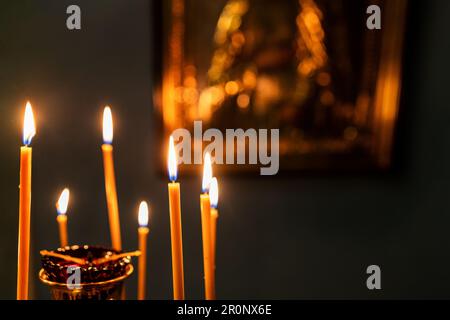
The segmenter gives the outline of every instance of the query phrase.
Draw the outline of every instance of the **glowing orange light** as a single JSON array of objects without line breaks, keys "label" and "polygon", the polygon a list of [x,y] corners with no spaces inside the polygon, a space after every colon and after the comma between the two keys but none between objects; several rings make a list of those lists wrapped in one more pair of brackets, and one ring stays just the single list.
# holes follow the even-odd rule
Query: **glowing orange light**
[{"label": "glowing orange light", "polygon": [[237,99],[237,103],[240,108],[244,109],[248,107],[250,102],[250,97],[246,94],[240,94]]},{"label": "glowing orange light", "polygon": [[203,175],[202,186],[202,191],[205,193],[209,192],[211,182],[212,178],[212,167],[210,154],[208,152],[205,154],[204,161]]},{"label": "glowing orange light", "polygon": [[233,81],[228,81],[225,86],[225,90],[228,95],[234,95],[238,93],[239,91],[239,84],[237,82]]},{"label": "glowing orange light", "polygon": [[30,144],[32,139],[36,133],[36,130],[34,117],[32,109],[30,102],[27,102],[25,110],[24,120],[23,135],[23,141],[25,145],[29,145]]},{"label": "glowing orange light", "polygon": [[218,182],[216,178],[214,176],[211,180],[210,187],[210,192],[209,190],[210,197],[210,201],[211,207],[216,208],[218,207],[219,192],[218,189]]},{"label": "glowing orange light", "polygon": [[317,77],[317,83],[322,86],[327,86],[329,85],[331,81],[331,77],[329,73],[325,72],[321,72]]},{"label": "glowing orange light", "polygon": [[168,162],[168,170],[170,181],[174,181],[173,182],[177,180],[177,161],[175,151],[174,141],[172,136],[170,136],[169,143]]},{"label": "glowing orange light", "polygon": [[149,215],[149,211],[147,202],[143,201],[140,204],[139,208],[138,219],[139,224],[141,227],[145,227],[148,225]]},{"label": "glowing orange light", "polygon": [[256,75],[253,71],[249,70],[248,70],[244,72],[243,76],[243,80],[244,86],[251,89],[255,87],[256,85],[257,79]]},{"label": "glowing orange light", "polygon": [[320,96],[320,102],[324,105],[328,106],[333,104],[335,100],[334,95],[331,91],[327,90]]},{"label": "glowing orange light", "polygon": [[64,215],[67,211],[70,194],[70,192],[68,188],[65,188],[62,192],[56,205],[57,210],[58,214]]},{"label": "glowing orange light", "polygon": [[113,122],[111,110],[109,106],[104,107],[103,118],[103,139],[104,143],[109,144],[111,144],[113,140]]}]

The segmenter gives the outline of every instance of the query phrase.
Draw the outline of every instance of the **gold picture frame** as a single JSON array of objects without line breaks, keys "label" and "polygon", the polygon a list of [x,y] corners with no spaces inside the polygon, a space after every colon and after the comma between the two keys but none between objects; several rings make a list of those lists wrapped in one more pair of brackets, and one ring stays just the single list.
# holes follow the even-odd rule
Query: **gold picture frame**
[{"label": "gold picture frame", "polygon": [[[291,7],[280,7],[290,2],[267,0],[222,0],[218,1],[198,0],[172,0],[155,2],[155,48],[162,48],[156,52],[154,102],[163,142],[177,127],[192,130],[192,121],[203,120],[212,127],[224,127],[239,128],[241,119],[244,129],[251,125],[270,129],[272,119],[285,118],[274,125],[280,124],[280,171],[339,171],[384,170],[391,168],[396,125],[399,112],[402,77],[402,63],[407,10],[407,0],[354,1],[350,0],[290,0]],[[217,54],[221,49],[221,41],[230,47],[234,40],[239,46],[240,35],[246,40],[267,26],[263,24],[280,26],[279,38],[264,46],[255,46],[240,61],[233,56],[235,66],[229,67],[222,83],[211,75],[222,67],[214,68],[214,61],[222,61]],[[280,103],[275,99],[273,110],[262,118],[256,111],[258,93],[244,94],[233,94],[233,82],[237,83],[239,92],[246,92],[254,80],[261,84],[261,93],[271,88],[271,77],[282,83],[291,76],[289,67],[295,59],[298,86],[293,89],[282,85],[276,90]],[[207,90],[212,90],[218,85],[226,97],[230,97],[231,112],[219,113],[213,103],[205,107],[202,98]],[[291,37],[303,37],[303,45],[309,50],[298,64],[298,50],[302,45],[297,42],[296,57],[282,60],[283,54],[291,57],[289,42],[284,39],[282,21],[291,21],[292,26]],[[381,8],[382,26],[381,30],[368,30],[365,23],[369,13],[362,9],[374,4]],[[286,96],[291,97],[309,82],[318,88],[307,99],[290,101]],[[324,33],[323,47],[328,49],[326,60],[330,66],[321,65],[320,42],[310,44],[306,41],[314,41],[314,34]],[[258,169],[248,165],[233,165],[219,168],[226,172],[244,172]],[[346,53],[356,58],[358,66],[345,74]],[[234,24],[235,18],[242,29],[236,28],[233,33],[220,33],[220,27]],[[247,71],[255,64],[269,76],[259,73],[256,80]],[[162,144],[160,150],[162,169],[166,166],[167,144]],[[333,89],[319,85],[327,82],[327,74],[337,77]],[[249,96],[256,97],[250,111],[243,111],[242,105],[249,104]],[[354,8],[356,3],[359,11],[346,14],[345,8]],[[198,170],[194,165],[185,165],[182,169],[187,171]],[[291,8],[297,4],[299,8],[293,20]],[[205,61],[211,61],[206,69],[199,66]],[[265,29],[264,40],[272,34]],[[308,67],[308,60],[317,64]],[[314,67],[319,71],[308,74]],[[324,30],[317,32],[317,24]],[[301,107],[298,101],[306,101]],[[343,90],[345,83],[349,89]]]}]

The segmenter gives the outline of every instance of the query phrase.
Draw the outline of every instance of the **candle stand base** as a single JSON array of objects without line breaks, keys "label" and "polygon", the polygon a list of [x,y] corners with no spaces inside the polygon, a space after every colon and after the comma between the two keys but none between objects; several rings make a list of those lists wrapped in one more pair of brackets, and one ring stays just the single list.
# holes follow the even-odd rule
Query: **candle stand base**
[{"label": "candle stand base", "polygon": [[[42,268],[39,273],[39,278],[41,282],[48,286],[53,300],[120,300],[124,298],[124,281],[133,273],[133,269],[130,256],[126,256],[116,259],[109,258],[122,252],[108,248],[85,245],[82,246],[76,245],[59,248],[42,256]],[[71,259],[79,259],[75,260],[68,261]]]},{"label": "candle stand base", "polygon": [[96,283],[88,283],[80,284],[79,288],[70,289],[66,283],[61,283],[50,281],[44,269],[41,269],[39,273],[39,279],[49,287],[52,299],[55,300],[122,300],[122,289],[124,284],[124,280],[133,273],[133,267],[131,264],[126,267],[126,274],[110,280]]}]

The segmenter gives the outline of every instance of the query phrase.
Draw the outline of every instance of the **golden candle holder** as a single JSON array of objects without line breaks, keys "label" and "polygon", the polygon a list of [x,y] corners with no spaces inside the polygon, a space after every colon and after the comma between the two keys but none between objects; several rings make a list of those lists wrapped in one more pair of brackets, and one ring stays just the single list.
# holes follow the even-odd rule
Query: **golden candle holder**
[{"label": "golden candle holder", "polygon": [[123,282],[133,271],[133,266],[129,265],[127,268],[127,273],[121,276],[107,281],[95,283],[89,283],[81,284],[81,288],[69,289],[66,283],[61,283],[49,281],[44,269],[41,269],[39,273],[39,277],[42,282],[50,287],[51,298],[54,300],[119,300],[122,298]]},{"label": "golden candle holder", "polygon": [[[84,246],[74,246],[62,248],[50,252],[46,251],[42,251],[42,268],[39,273],[39,278],[41,282],[48,286],[53,300],[119,300],[124,298],[124,281],[132,274],[134,269],[131,263],[131,258],[129,254],[125,256],[119,252],[111,249],[86,245]],[[79,282],[69,281],[68,280],[72,272],[67,272],[70,266],[73,272],[78,267],[79,277]]]}]

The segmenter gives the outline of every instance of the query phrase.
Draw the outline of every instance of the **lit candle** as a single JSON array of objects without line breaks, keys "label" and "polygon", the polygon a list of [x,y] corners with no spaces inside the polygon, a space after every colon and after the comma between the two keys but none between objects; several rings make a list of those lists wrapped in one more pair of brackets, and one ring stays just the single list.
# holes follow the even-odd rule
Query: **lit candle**
[{"label": "lit candle", "polygon": [[146,261],[147,241],[147,237],[149,232],[148,223],[148,219],[149,212],[147,203],[144,201],[140,202],[138,218],[139,226],[138,230],[139,240],[139,251],[142,253],[139,257],[138,282],[138,300],[145,300],[146,284]]},{"label": "lit candle", "polygon": [[168,170],[170,182],[168,185],[169,201],[170,216],[171,238],[172,266],[173,278],[173,295],[175,300],[184,300],[184,281],[183,258],[182,229],[180,195],[180,185],[177,181],[177,162],[173,138],[171,135],[169,142],[168,163]]},{"label": "lit candle", "polygon": [[59,226],[60,246],[64,247],[68,245],[67,219],[67,214],[66,216],[69,199],[70,194],[69,189],[65,188],[62,192],[56,206],[58,215],[57,216],[57,221]]},{"label": "lit candle", "polygon": [[31,105],[28,101],[26,105],[24,120],[23,137],[24,146],[21,147],[20,154],[20,186],[19,219],[18,242],[18,258],[17,281],[17,300],[27,300],[28,298],[29,255],[30,239],[30,228],[31,196],[32,161],[32,149],[29,145],[36,132],[35,123]]},{"label": "lit candle", "polygon": [[205,297],[207,300],[211,300],[215,299],[215,285],[213,277],[213,270],[211,257],[212,253],[211,244],[211,216],[209,190],[212,177],[212,170],[210,154],[206,153],[204,160],[204,165],[202,185],[202,194],[200,195],[201,213],[202,232],[203,252],[204,270],[205,292]]},{"label": "lit candle", "polygon": [[213,277],[215,281],[216,258],[216,241],[217,235],[217,221],[219,216],[218,209],[218,183],[215,177],[211,179],[209,195],[210,193],[211,215],[211,221],[210,219],[211,227],[211,243],[212,255],[211,257],[213,269]]},{"label": "lit candle", "polygon": [[115,176],[113,157],[113,148],[112,144],[113,138],[113,123],[111,109],[106,105],[103,115],[103,139],[104,143],[102,146],[104,168],[105,188],[108,211],[110,230],[110,234],[112,243],[112,247],[116,250],[121,251],[122,248],[121,241],[119,214]]}]

